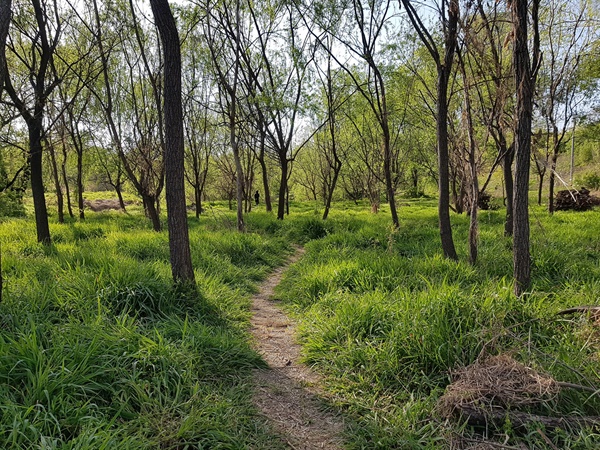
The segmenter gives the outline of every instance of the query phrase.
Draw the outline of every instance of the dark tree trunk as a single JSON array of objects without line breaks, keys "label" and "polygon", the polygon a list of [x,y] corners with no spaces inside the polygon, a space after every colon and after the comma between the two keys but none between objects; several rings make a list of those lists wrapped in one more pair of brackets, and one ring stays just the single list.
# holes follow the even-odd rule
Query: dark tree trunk
[{"label": "dark tree trunk", "polygon": [[[33,88],[33,105],[31,109],[27,107],[23,99],[19,97],[14,87],[6,66],[4,47],[2,45],[2,59],[5,64],[2,67],[2,75],[4,79],[4,87],[27,126],[29,137],[29,154],[30,176],[38,242],[50,246],[51,242],[43,181],[42,139],[43,133],[43,116],[46,100],[56,85],[46,86],[47,73],[52,61],[54,49],[59,40],[60,26],[55,29],[56,35],[49,39],[48,33],[49,29],[41,3],[37,1],[32,3],[35,19],[37,26],[36,35],[30,51],[35,55],[35,62],[30,68],[29,81]],[[1,26],[0,39],[5,40],[4,27],[10,18],[3,15],[0,19]],[[0,10],[5,14],[10,14],[10,2],[0,4]]]},{"label": "dark tree trunk", "polygon": [[330,186],[328,186],[328,190],[326,199],[325,204],[325,208],[322,219],[327,220],[330,209],[335,188],[336,187],[340,172],[342,167],[342,163],[340,159],[336,157],[333,169],[334,171]]},{"label": "dark tree trunk", "polygon": [[158,211],[156,207],[156,200],[154,196],[148,195],[142,195],[142,199],[146,216],[149,218],[153,226],[153,230],[157,232],[161,232],[161,226],[160,219]]},{"label": "dark tree trunk", "polygon": [[195,215],[196,219],[199,219],[202,209],[201,201],[202,193],[200,189],[199,185],[195,185],[194,188],[195,209]]},{"label": "dark tree trunk", "polygon": [[437,91],[437,111],[436,132],[438,144],[439,195],[438,208],[440,233],[442,248],[445,257],[455,260],[458,259],[453,240],[450,216],[449,170],[448,134],[447,119],[448,115],[447,100],[447,93],[450,71],[450,67],[441,67],[438,74]]},{"label": "dark tree trunk", "polygon": [[545,177],[545,172],[540,172],[539,175],[538,188],[537,197],[537,201],[538,205],[542,205],[543,189],[543,184]]},{"label": "dark tree trunk", "polygon": [[165,176],[170,255],[172,274],[174,282],[195,285],[195,281],[190,249],[184,183],[184,140],[181,83],[181,64],[180,43],[176,25],[167,0],[150,0],[152,10],[161,37],[165,68],[164,73],[164,97],[163,101],[165,126]]},{"label": "dark tree trunk", "polygon": [[553,127],[552,141],[553,143],[553,151],[551,161],[550,173],[549,182],[548,205],[548,210],[549,214],[553,214],[554,210],[554,192],[556,175],[555,175],[559,153],[559,144],[558,129],[555,124]]},{"label": "dark tree trunk", "polygon": [[449,171],[448,134],[447,121],[448,117],[447,94],[449,80],[457,44],[458,23],[460,14],[458,0],[450,0],[447,4],[447,10],[440,12],[443,16],[444,55],[442,59],[435,40],[427,30],[423,22],[418,16],[414,4],[408,0],[401,0],[410,20],[422,41],[425,45],[436,64],[437,72],[436,136],[438,149],[439,191],[439,200],[438,204],[439,222],[442,249],[445,257],[455,260],[458,259],[453,241],[450,217]]},{"label": "dark tree trunk", "polygon": [[264,132],[261,131],[260,142],[260,150],[258,160],[261,167],[261,171],[263,184],[265,207],[267,212],[272,212],[272,206],[268,175],[267,167],[265,159],[265,137]]},{"label": "dark tree trunk", "polygon": [[286,183],[286,188],[285,193],[286,191],[285,202],[285,214],[288,215],[289,215],[290,211],[289,190],[289,185],[287,181]]},{"label": "dark tree trunk", "polygon": [[[63,158],[61,164],[61,174],[63,182],[65,189],[66,202],[68,214],[72,219],[74,216],[72,206],[70,187],[69,187],[67,171],[66,168],[68,155],[67,154],[66,146],[63,143],[62,150]],[[63,136],[61,139],[64,142]]]},{"label": "dark tree trunk", "polygon": [[120,206],[123,211],[126,211],[126,206],[123,198],[121,186],[121,183],[117,183],[114,187],[117,194]]},{"label": "dark tree trunk", "polygon": [[64,196],[62,190],[58,168],[56,160],[56,154],[54,146],[46,141],[50,158],[52,173],[52,178],[54,182],[57,202],[57,214],[59,223],[64,223]]},{"label": "dark tree trunk", "polygon": [[395,202],[395,194],[393,185],[392,166],[392,155],[390,139],[390,134],[388,116],[387,102],[383,78],[377,67],[373,65],[373,69],[376,75],[381,94],[381,115],[380,122],[383,134],[384,169],[384,173],[386,189],[386,197],[389,204],[392,221],[394,228],[398,229],[400,225]]},{"label": "dark tree trunk", "polygon": [[[534,89],[534,77],[532,73],[528,41],[528,0],[512,0],[511,7],[513,30],[513,62],[517,90],[516,107],[515,156],[514,214],[513,237],[513,258],[515,286],[515,293],[518,297],[529,289],[531,280],[530,233],[528,202],[530,164],[532,113]],[[534,49],[537,63],[537,49],[540,45],[537,39],[537,10],[540,0],[534,0],[532,8],[532,22],[536,30],[534,45],[537,40],[538,47]]]},{"label": "dark tree trunk", "polygon": [[[0,86],[4,86],[4,82],[7,69],[5,47],[10,26],[11,14],[11,0],[0,0]],[[0,95],[2,93],[0,89]]]},{"label": "dark tree trunk", "polygon": [[[514,159],[514,143],[507,148],[505,147],[502,168],[503,166],[503,173],[506,195],[506,213],[504,233],[505,236],[512,236],[513,230],[513,210],[514,212],[513,201],[514,192],[512,166]],[[506,146],[505,142],[503,146]]]},{"label": "dark tree trunk", "polygon": [[287,180],[288,176],[288,160],[284,157],[282,157],[280,163],[281,172],[281,176],[278,194],[278,201],[277,220],[283,220],[285,215],[286,207]]},{"label": "dark tree trunk", "polygon": [[82,151],[78,150],[77,155],[77,181],[76,179],[77,187],[78,204],[79,216],[80,220],[85,220],[84,205],[84,201],[83,194],[84,190],[83,185],[83,156]]},{"label": "dark tree trunk", "polygon": [[38,116],[27,122],[29,131],[30,165],[30,172],[33,202],[34,204],[35,218],[38,242],[49,245],[51,242],[43,181],[42,158],[42,144],[41,140],[42,132],[41,112]]}]

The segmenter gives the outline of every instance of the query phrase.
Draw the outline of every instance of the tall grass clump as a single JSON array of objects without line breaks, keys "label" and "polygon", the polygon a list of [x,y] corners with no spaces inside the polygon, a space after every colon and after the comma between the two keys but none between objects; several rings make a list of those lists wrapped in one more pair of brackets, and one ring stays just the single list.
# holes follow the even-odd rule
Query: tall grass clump
[{"label": "tall grass clump", "polygon": [[61,448],[79,449],[222,448],[281,448],[251,406],[250,370],[264,364],[248,344],[247,327],[250,295],[257,283],[290,252],[286,241],[266,235],[241,234],[200,225],[192,225],[191,238],[198,290],[194,293],[172,286],[166,233],[152,233],[143,217],[109,213],[88,215],[85,222],[52,224],[53,245],[48,247],[35,243],[35,229],[30,219],[16,219],[0,223],[4,288],[0,317],[0,448],[12,449]]},{"label": "tall grass clump", "polygon": [[[596,415],[600,405],[597,379],[600,344],[596,327],[584,318],[555,315],[565,307],[597,303],[599,245],[598,212],[547,214],[534,208],[532,224],[533,291],[519,299],[513,296],[511,241],[503,236],[503,217],[500,211],[484,211],[480,217],[480,259],[474,267],[467,263],[468,217],[454,216],[454,234],[460,256],[459,263],[442,258],[434,204],[422,198],[401,208],[402,223],[399,231],[389,228],[389,216],[360,213],[331,215],[328,234],[306,244],[306,256],[287,272],[277,292],[300,321],[304,359],[327,375],[327,385],[353,417],[349,448],[453,448],[483,439],[480,430],[440,419],[435,405],[456,372],[487,356],[507,354],[523,364],[558,381],[585,386],[586,390],[562,389],[558,395],[530,408],[527,412],[549,416]],[[547,430],[539,434],[533,424],[530,430],[513,429],[508,421],[498,429],[490,423],[484,437],[499,444],[534,448],[573,448],[590,449],[600,447],[600,435],[591,430]]]}]

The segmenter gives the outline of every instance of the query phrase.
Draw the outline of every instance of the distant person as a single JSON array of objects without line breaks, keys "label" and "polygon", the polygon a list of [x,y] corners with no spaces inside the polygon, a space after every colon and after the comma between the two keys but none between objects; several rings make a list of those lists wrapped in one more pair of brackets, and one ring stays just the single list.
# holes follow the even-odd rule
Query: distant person
[{"label": "distant person", "polygon": [[255,203],[255,205],[258,205],[259,204],[260,196],[259,192],[257,189],[254,195]]}]

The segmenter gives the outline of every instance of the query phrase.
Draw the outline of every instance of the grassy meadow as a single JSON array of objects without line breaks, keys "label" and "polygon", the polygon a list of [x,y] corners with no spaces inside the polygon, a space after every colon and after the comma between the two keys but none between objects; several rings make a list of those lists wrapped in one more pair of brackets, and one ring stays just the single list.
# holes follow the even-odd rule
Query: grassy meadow
[{"label": "grassy meadow", "polygon": [[[600,212],[558,212],[551,218],[540,208],[532,208],[533,290],[519,300],[512,294],[512,257],[510,240],[502,236],[503,211],[480,212],[480,259],[475,267],[466,263],[468,217],[453,215],[454,237],[462,261],[454,263],[441,257],[435,203],[432,199],[403,200],[399,207],[401,229],[393,230],[385,206],[378,215],[370,215],[368,205],[336,204],[327,222],[322,222],[318,205],[293,203],[291,215],[281,222],[260,210],[247,215],[248,234],[237,234],[234,215],[218,204],[210,207],[199,221],[189,218],[192,254],[200,294],[178,291],[171,286],[167,233],[155,233],[140,213],[88,213],[85,221],[50,225],[54,244],[47,249],[36,243],[33,219],[6,219],[0,223],[4,286],[0,312],[0,449],[283,449],[251,404],[250,369],[265,365],[251,347],[248,326],[250,297],[261,280],[291,253],[294,242],[306,246],[305,256],[287,272],[277,291],[287,310],[299,321],[305,361],[325,375],[329,401],[340,408],[348,423],[347,449],[467,448],[485,436],[510,448],[599,448],[600,435],[586,428],[542,429],[537,425],[517,430],[508,420],[499,428],[477,429],[440,418],[436,405],[455,372],[484,355],[506,355],[556,380],[596,388],[598,383],[600,337],[586,316],[556,316],[557,312],[569,306],[596,304],[600,285]],[[575,389],[562,389],[542,403],[528,406],[528,412],[546,415],[598,415],[600,404],[597,393]]]},{"label": "grassy meadow", "polygon": [[480,256],[474,267],[467,263],[468,217],[453,215],[455,241],[461,260],[458,264],[441,257],[435,203],[430,200],[413,200],[400,205],[401,228],[393,231],[386,213],[374,216],[355,209],[334,211],[319,238],[306,243],[306,256],[288,271],[277,293],[300,322],[305,360],[327,376],[328,391],[351,419],[348,444],[349,449],[472,448],[485,436],[506,448],[564,449],[591,449],[600,447],[600,435],[586,429],[546,430],[533,423],[525,430],[512,428],[509,417],[500,428],[476,429],[444,420],[437,412],[437,402],[456,371],[485,356],[506,355],[558,381],[588,386],[591,390],[564,389],[539,404],[528,406],[527,412],[549,416],[598,415],[600,400],[597,395],[600,341],[597,329],[585,317],[557,316],[557,312],[569,306],[597,304],[600,287],[600,221],[599,212],[560,212],[551,217],[541,208],[532,208],[533,290],[520,300],[513,296],[511,240],[502,236],[503,211],[482,211],[480,215]]}]

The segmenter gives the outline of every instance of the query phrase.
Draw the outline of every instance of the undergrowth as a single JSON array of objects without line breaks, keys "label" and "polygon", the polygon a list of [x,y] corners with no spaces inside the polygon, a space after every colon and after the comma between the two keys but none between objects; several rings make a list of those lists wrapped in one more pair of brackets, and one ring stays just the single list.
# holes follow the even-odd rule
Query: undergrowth
[{"label": "undergrowth", "polygon": [[454,236],[460,256],[459,263],[442,258],[434,203],[421,199],[406,204],[399,209],[402,220],[399,230],[391,229],[388,216],[332,211],[325,235],[306,244],[306,256],[287,272],[277,291],[300,322],[304,359],[326,375],[328,389],[347,412],[352,422],[348,448],[364,449],[429,448],[468,448],[484,438],[506,446],[548,449],[560,448],[589,449],[600,447],[600,436],[591,430],[542,430],[533,423],[528,430],[513,429],[508,422],[499,430],[490,425],[483,430],[440,419],[434,405],[452,380],[452,373],[486,356],[507,353],[526,365],[557,380],[585,386],[593,390],[564,389],[558,396],[527,411],[548,416],[598,415],[600,400],[597,394],[600,344],[598,331],[582,317],[556,316],[557,312],[569,306],[596,304],[599,274],[598,212],[547,214],[540,209],[532,211],[533,292],[517,300],[513,294],[511,241],[503,236],[503,211],[481,211],[479,260],[473,267],[466,262],[468,217],[453,215]]},{"label": "undergrowth", "polygon": [[[200,220],[190,219],[190,238],[198,293],[172,288],[167,233],[155,233],[141,214],[88,213],[86,221],[51,225],[53,244],[49,248],[36,243],[33,219],[10,219],[0,223],[4,291],[0,311],[0,449],[272,449],[283,448],[251,404],[251,369],[265,364],[250,347],[248,334],[249,300],[259,281],[288,255],[292,243],[305,245],[305,256],[288,270],[277,294],[299,322],[305,360],[326,375],[326,388],[345,413],[347,425],[346,449],[472,448],[484,439],[509,448],[591,449],[600,447],[600,436],[593,430],[569,428],[562,430],[541,429],[534,422],[525,429],[514,429],[509,420],[500,427],[474,428],[440,419],[435,406],[456,371],[487,355],[508,354],[526,366],[561,381],[597,389],[600,334],[587,317],[556,316],[563,308],[596,303],[600,284],[599,212],[545,214],[541,209],[532,208],[533,287],[531,293],[519,299],[513,296],[511,240],[503,236],[503,211],[481,211],[479,260],[474,267],[466,263],[468,217],[453,215],[454,235],[461,261],[455,263],[441,257],[435,204],[430,198],[404,200],[400,207],[401,227],[394,231],[385,204],[378,215],[368,213],[368,205],[336,204],[325,223],[314,204],[293,205],[293,214],[278,222],[272,215],[257,211],[246,216],[247,234],[237,234],[234,214],[212,203]],[[527,410],[531,413],[555,416],[598,415],[598,393],[565,388],[558,395]]]},{"label": "undergrowth", "polygon": [[236,233],[232,230],[211,231],[207,225],[191,222],[191,243],[198,293],[183,292],[172,287],[167,233],[154,233],[142,216],[105,213],[88,215],[86,221],[51,225],[52,247],[37,245],[32,220],[10,220],[0,224],[4,289],[0,312],[0,449],[90,449],[277,448],[278,444],[251,405],[250,370],[264,364],[249,345],[246,332],[250,297],[258,281],[284,260],[288,246],[283,239],[265,235]]}]

